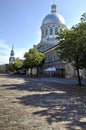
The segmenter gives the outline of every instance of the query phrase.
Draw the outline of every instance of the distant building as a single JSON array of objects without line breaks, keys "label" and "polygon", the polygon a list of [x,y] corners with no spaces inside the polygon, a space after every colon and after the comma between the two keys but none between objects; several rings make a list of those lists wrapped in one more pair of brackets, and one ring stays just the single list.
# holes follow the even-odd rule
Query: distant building
[{"label": "distant building", "polygon": [[4,65],[0,65],[0,73],[9,73],[9,65],[7,64],[2,64]]},{"label": "distant building", "polygon": [[12,47],[9,59],[9,64],[13,62],[14,60],[15,62],[15,59],[14,54],[15,56],[14,51],[14,47],[12,45]]}]

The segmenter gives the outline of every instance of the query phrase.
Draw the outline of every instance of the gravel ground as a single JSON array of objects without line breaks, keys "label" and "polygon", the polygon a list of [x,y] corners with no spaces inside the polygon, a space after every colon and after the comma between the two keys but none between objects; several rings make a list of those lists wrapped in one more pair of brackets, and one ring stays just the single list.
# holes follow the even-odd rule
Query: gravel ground
[{"label": "gravel ground", "polygon": [[0,75],[0,130],[86,130],[86,86],[81,87],[74,85],[69,85],[57,83],[51,81],[51,82],[44,81],[39,78],[30,78],[23,76],[22,77],[14,75]]}]

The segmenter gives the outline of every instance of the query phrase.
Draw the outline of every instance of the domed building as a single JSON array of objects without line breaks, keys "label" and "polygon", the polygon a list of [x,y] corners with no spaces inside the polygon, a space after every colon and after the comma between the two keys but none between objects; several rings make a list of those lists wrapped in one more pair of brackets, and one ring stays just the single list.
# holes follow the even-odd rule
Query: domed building
[{"label": "domed building", "polygon": [[58,45],[58,40],[56,40],[56,36],[57,36],[59,31],[66,28],[65,21],[63,17],[59,14],[56,12],[56,5],[52,5],[51,8],[51,13],[46,16],[45,17],[42,22],[41,31],[41,40],[39,44],[35,46],[40,52],[43,52],[52,47],[56,45],[57,43]]},{"label": "domed building", "polygon": [[[46,15],[42,22],[41,29],[41,38],[40,43],[34,46],[36,48],[41,52],[44,54],[45,58],[45,63],[43,67],[43,71],[45,74],[51,74],[53,76],[57,76],[62,77],[71,78],[75,76],[77,76],[75,68],[70,64],[60,60],[58,55],[57,55],[58,53],[56,48],[57,48],[59,40],[58,42],[58,39],[56,37],[58,36],[58,32],[60,32],[62,30],[67,29],[67,26],[66,26],[64,18],[57,12],[57,8],[55,4],[53,5],[51,5],[51,13],[47,15]],[[81,75],[82,77],[86,77],[86,75],[85,71],[81,70],[79,71],[81,71]],[[51,72],[49,73],[48,72],[51,70]]]},{"label": "domed building", "polygon": [[58,34],[58,32],[62,30],[67,28],[65,22],[64,18],[58,13],[57,12],[56,10],[57,8],[55,4],[51,5],[51,13],[45,16],[45,17],[42,22],[41,29],[41,39],[39,44],[33,46],[38,49],[40,53],[41,52],[44,53],[45,57],[45,63],[43,67],[43,70],[45,70],[49,68],[55,68],[56,72],[56,77],[57,75],[61,76],[64,76],[65,65],[66,64],[60,61],[58,56],[57,55],[56,49],[55,49],[58,45],[58,40],[56,38]]}]

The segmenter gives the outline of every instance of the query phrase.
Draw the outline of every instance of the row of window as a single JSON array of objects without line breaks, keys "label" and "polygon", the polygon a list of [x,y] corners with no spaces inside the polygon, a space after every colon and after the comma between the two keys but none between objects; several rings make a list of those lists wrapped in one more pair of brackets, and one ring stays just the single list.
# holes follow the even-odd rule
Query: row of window
[{"label": "row of window", "polygon": [[46,55],[45,59],[45,63],[50,62],[57,60],[57,56],[55,52],[51,53],[47,55]]},{"label": "row of window", "polygon": [[52,27],[50,27],[49,30],[49,34],[48,33],[48,28],[47,28],[43,30],[42,31],[42,37],[44,37],[48,35],[49,35],[53,35],[54,33],[52,32],[55,32],[55,35],[57,35],[58,29],[58,27],[55,28],[55,29]]}]

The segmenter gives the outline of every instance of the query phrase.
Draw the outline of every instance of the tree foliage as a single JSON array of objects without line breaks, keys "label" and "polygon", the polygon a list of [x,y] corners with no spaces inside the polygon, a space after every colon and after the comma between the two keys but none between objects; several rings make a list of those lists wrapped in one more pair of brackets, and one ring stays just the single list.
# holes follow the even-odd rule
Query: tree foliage
[{"label": "tree foliage", "polygon": [[59,33],[57,38],[59,39],[59,45],[58,49],[60,50],[59,53],[59,55],[61,59],[66,61],[72,63],[72,65],[76,67],[78,75],[79,83],[80,85],[81,83],[79,73],[79,69],[82,68],[86,68],[86,14],[84,13],[81,18],[81,22],[78,24],[74,26],[70,29],[65,29],[67,30],[62,31]]},{"label": "tree foliage", "polygon": [[24,66],[27,68],[31,68],[31,69],[35,67],[37,67],[37,68],[43,64],[44,59],[44,55],[42,53],[38,52],[39,51],[35,48],[30,49],[28,52],[25,53],[24,58],[25,58],[24,62]]},{"label": "tree foliage", "polygon": [[86,13],[83,13],[81,16],[80,21],[84,23],[85,21],[86,23]]},{"label": "tree foliage", "polygon": [[15,72],[22,68],[23,64],[24,63],[19,60],[17,58],[15,61],[9,64],[9,70],[13,72]]}]

